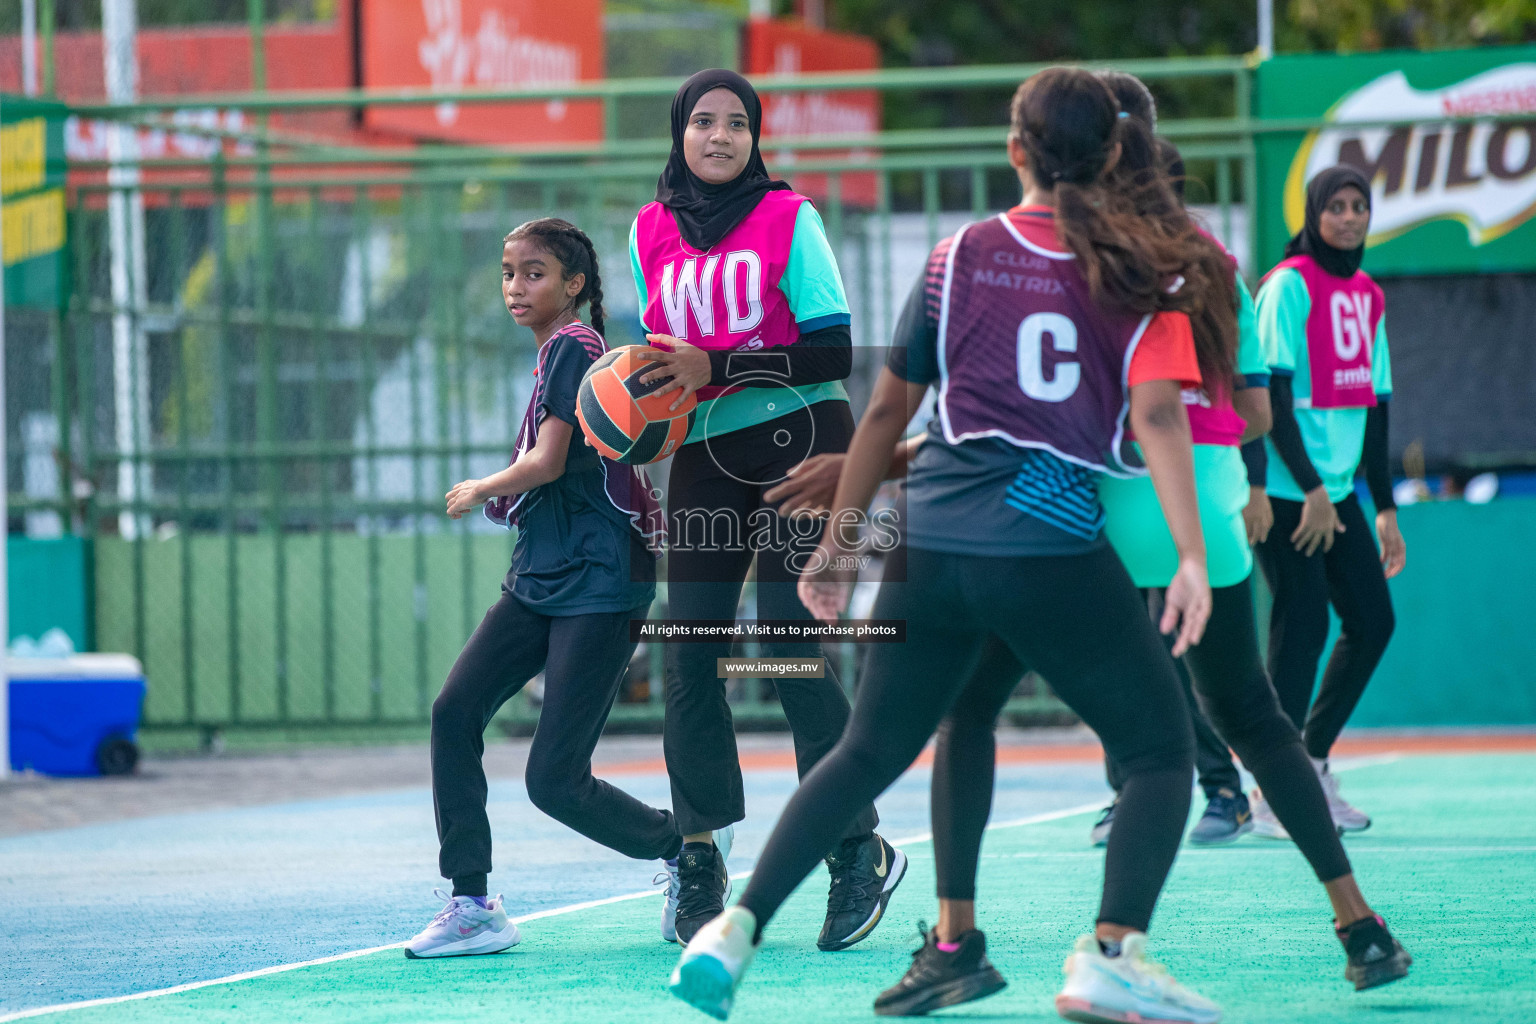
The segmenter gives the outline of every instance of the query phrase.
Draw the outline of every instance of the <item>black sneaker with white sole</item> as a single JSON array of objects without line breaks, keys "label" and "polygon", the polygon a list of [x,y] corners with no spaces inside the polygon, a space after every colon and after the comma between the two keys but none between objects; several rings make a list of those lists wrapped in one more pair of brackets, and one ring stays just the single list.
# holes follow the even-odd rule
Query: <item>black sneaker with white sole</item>
[{"label": "black sneaker with white sole", "polygon": [[871,833],[866,839],[846,839],[826,859],[831,875],[826,919],[816,945],[823,951],[836,951],[848,948],[868,936],[880,921],[892,894],[903,879],[907,866],[907,857],[877,834]]},{"label": "black sneaker with white sole", "polygon": [[899,982],[879,995],[874,1002],[875,1014],[885,1016],[917,1016],[942,1008],[981,999],[1005,988],[1007,983],[985,957],[985,934],[976,930],[967,931],[960,936],[957,949],[947,952],[938,948],[937,929],[929,930],[920,922],[919,929],[924,932],[924,945],[913,953],[911,966]]},{"label": "black sneaker with white sole", "polygon": [[725,864],[725,858],[715,846],[707,843],[685,843],[677,858],[678,885],[679,889],[675,926],[676,941],[685,946],[704,925],[723,912],[729,889],[729,880]]},{"label": "black sneaker with white sole", "polygon": [[1383,919],[1378,916],[1372,916],[1335,930],[1346,952],[1348,960],[1345,976],[1359,992],[1405,978],[1413,961],[1411,956],[1390,933]]}]

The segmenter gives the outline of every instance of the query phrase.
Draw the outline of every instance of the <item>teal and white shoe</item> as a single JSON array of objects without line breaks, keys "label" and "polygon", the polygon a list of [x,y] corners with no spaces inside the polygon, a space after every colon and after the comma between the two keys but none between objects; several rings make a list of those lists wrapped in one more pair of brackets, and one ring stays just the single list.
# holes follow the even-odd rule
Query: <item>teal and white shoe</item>
[{"label": "teal and white shoe", "polygon": [[1056,1009],[1064,1019],[1091,1024],[1218,1024],[1222,1013],[1217,1005],[1178,984],[1162,965],[1145,958],[1146,935],[1133,931],[1122,940],[1119,956],[1106,956],[1094,935],[1081,936],[1065,964],[1066,984],[1056,998]]},{"label": "teal and white shoe", "polygon": [[505,912],[502,897],[487,900],[483,908],[470,896],[450,896],[439,889],[434,893],[446,901],[444,907],[432,920],[426,928],[407,943],[403,952],[407,958],[415,959],[500,953],[520,943],[520,932]]},{"label": "teal and white shoe", "polygon": [[756,929],[756,917],[744,908],[736,906],[728,909],[705,924],[688,944],[670,978],[669,990],[675,996],[718,1020],[727,1020],[733,1005],[735,991],[757,951],[753,939]]}]

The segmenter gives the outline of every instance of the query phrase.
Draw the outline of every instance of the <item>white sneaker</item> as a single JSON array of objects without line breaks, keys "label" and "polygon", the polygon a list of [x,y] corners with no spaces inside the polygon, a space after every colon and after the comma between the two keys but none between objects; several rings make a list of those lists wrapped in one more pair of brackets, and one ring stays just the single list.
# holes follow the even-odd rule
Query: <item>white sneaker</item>
[{"label": "white sneaker", "polygon": [[755,954],[756,948],[753,939],[756,929],[756,917],[743,907],[734,906],[707,922],[688,944],[670,978],[669,990],[675,996],[718,1020],[726,1020],[733,1006],[734,994]]},{"label": "white sneaker", "polygon": [[1312,762],[1327,799],[1329,810],[1335,825],[1341,832],[1362,831],[1369,828],[1371,824],[1370,817],[1344,800],[1339,792],[1340,786],[1338,778],[1329,769],[1328,760],[1312,758]]},{"label": "white sneaker", "polygon": [[[676,921],[680,892],[677,858],[669,860],[663,861],[663,870],[654,876],[652,884],[659,885],[665,882],[666,889],[661,921],[661,935],[664,942],[673,943],[677,942]],[[729,825],[712,833],[713,841],[723,860],[729,855],[734,840],[734,825]],[[725,898],[729,898],[732,888],[729,877],[726,879]]]},{"label": "white sneaker", "polygon": [[433,892],[447,903],[428,926],[405,945],[405,957],[413,959],[499,953],[520,943],[519,929],[505,913],[502,896],[498,895],[483,908],[468,896],[450,896],[438,888]]},{"label": "white sneaker", "polygon": [[1146,935],[1134,931],[1123,938],[1119,957],[1105,957],[1094,935],[1081,936],[1063,968],[1067,980],[1055,1003],[1059,1014],[1069,1020],[1099,1024],[1174,1024],[1215,1024],[1221,1020],[1220,1007],[1177,983],[1162,965],[1145,958]]},{"label": "white sneaker", "polygon": [[1287,841],[1291,841],[1291,837],[1269,806],[1260,789],[1255,788],[1250,795],[1250,807],[1253,827],[1252,834],[1259,837]]},{"label": "white sneaker", "polygon": [[1090,835],[1091,844],[1096,847],[1105,847],[1112,827],[1117,804],[1117,800],[1107,806],[1101,811],[1100,816],[1091,828]]}]

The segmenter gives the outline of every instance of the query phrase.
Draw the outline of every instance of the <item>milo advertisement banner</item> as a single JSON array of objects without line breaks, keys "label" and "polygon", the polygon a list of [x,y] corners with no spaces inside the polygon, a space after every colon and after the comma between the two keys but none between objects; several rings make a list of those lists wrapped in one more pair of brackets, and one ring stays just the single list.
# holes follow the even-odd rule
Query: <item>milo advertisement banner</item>
[{"label": "milo advertisement banner", "polygon": [[1266,133],[1259,136],[1259,256],[1262,272],[1279,260],[1284,243],[1303,222],[1306,182],[1321,169],[1339,163],[1356,166],[1371,180],[1373,213],[1365,266],[1374,275],[1445,274],[1536,269],[1536,46],[1421,53],[1278,57],[1261,65],[1257,73],[1256,112],[1259,119],[1323,119],[1327,125],[1311,131]]}]

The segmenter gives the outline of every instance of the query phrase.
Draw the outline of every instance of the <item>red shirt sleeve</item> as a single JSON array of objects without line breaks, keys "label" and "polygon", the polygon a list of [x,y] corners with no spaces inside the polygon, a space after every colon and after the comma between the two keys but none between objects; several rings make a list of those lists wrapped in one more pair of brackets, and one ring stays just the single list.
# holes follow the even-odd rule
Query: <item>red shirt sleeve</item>
[{"label": "red shirt sleeve", "polygon": [[1159,380],[1172,380],[1187,386],[1200,386],[1202,380],[1194,344],[1191,326],[1187,315],[1181,312],[1168,311],[1155,314],[1145,330],[1132,358],[1128,374],[1128,386]]}]

